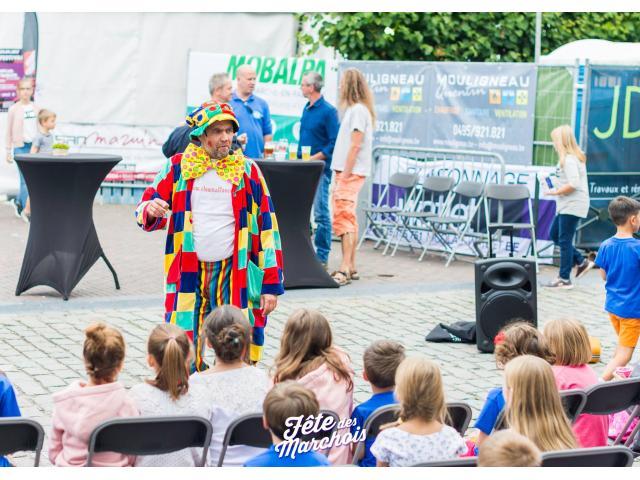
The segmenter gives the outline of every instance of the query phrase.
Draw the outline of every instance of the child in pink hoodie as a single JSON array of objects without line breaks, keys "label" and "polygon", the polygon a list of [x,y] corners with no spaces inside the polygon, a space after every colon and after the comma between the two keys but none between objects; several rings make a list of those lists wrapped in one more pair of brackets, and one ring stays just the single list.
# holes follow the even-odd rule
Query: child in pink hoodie
[{"label": "child in pink hoodie", "polygon": [[[49,459],[54,466],[84,466],[87,460],[89,437],[95,427],[107,420],[117,417],[125,417],[138,416],[138,411],[133,400],[129,398],[123,385],[117,381],[117,377],[123,366],[125,351],[124,339],[119,331],[102,323],[96,323],[88,327],[85,331],[86,336],[83,349],[84,362],[89,378],[88,382],[78,381],[53,395],[54,406],[49,449]],[[107,452],[96,454],[93,459],[93,466],[131,466],[136,458],[116,453]]]},{"label": "child in pink hoodie", "polygon": [[[342,420],[350,418],[353,407],[353,381],[354,373],[349,357],[344,351],[333,345],[331,328],[327,319],[320,313],[314,310],[300,309],[293,313],[286,322],[282,335],[280,350],[274,364],[275,371],[274,383],[290,380],[295,380],[315,393],[321,409],[334,411]],[[351,444],[331,448],[328,458],[333,465],[350,464]],[[339,430],[340,438],[350,432],[348,428]]]}]

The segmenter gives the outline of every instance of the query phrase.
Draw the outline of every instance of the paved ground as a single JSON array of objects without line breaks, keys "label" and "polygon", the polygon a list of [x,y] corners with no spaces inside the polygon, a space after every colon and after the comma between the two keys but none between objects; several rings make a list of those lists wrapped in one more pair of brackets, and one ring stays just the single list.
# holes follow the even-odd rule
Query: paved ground
[{"label": "paved ground", "polygon": [[[6,253],[0,260],[0,369],[6,372],[16,388],[23,414],[41,422],[47,431],[50,427],[51,394],[84,374],[81,358],[83,329],[94,320],[105,321],[121,329],[127,342],[127,358],[121,381],[130,387],[149,376],[144,360],[147,335],[152,326],[162,321],[162,281],[161,260],[164,238],[163,233],[147,234],[136,228],[130,206],[95,205],[95,222],[103,248],[121,277],[122,290],[116,292],[108,269],[99,261],[81,282],[67,303],[48,287],[37,287],[16,298],[14,293],[28,233],[28,226],[13,216],[9,207],[0,204],[0,251]],[[291,312],[302,307],[319,309],[330,319],[337,344],[349,351],[357,374],[355,398],[358,403],[369,397],[368,385],[362,379],[362,352],[371,341],[380,338],[391,338],[401,341],[411,354],[424,354],[436,360],[442,368],[448,399],[469,402],[476,417],[488,389],[502,382],[491,355],[482,354],[472,345],[435,344],[424,342],[424,336],[438,323],[474,319],[473,266],[462,260],[445,269],[442,258],[435,256],[419,263],[414,255],[402,251],[393,258],[383,256],[366,244],[359,254],[362,279],[342,289],[289,291],[281,298],[279,308],[269,319],[263,368],[269,368],[276,352],[283,323]],[[611,358],[615,337],[602,310],[604,289],[597,273],[592,272],[571,291],[551,291],[540,289],[538,299],[540,325],[557,316],[573,316],[584,322],[591,334],[601,339],[604,359]],[[539,279],[549,278],[556,272],[544,267]],[[28,464],[30,456],[17,457],[18,464]],[[330,267],[336,266],[338,258],[331,256]]]}]

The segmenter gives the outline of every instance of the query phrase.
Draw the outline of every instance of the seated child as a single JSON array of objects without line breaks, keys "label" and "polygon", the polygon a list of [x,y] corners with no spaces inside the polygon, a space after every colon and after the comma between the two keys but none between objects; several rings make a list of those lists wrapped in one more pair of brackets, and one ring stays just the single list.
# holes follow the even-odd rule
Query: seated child
[{"label": "seated child", "polygon": [[[133,387],[130,393],[136,404],[141,416],[196,416],[211,419],[212,406],[207,390],[203,385],[192,384],[189,379],[189,370],[191,358],[190,351],[192,344],[183,329],[173,324],[165,323],[155,327],[150,334],[147,345],[148,355],[147,360],[155,375],[154,379]],[[194,467],[201,461],[202,448],[192,448],[160,455],[137,456],[134,467]]]},{"label": "seated child", "polygon": [[505,378],[506,420],[508,427],[532,441],[542,452],[577,448],[577,443],[569,422],[564,411],[551,366],[543,359],[530,355],[523,355],[512,360],[506,365],[504,374]]},{"label": "seated child", "polygon": [[[210,419],[213,427],[212,438],[207,461],[210,466],[217,466],[221,451],[225,433],[229,424],[242,415],[261,411],[264,399],[271,385],[266,372],[249,364],[249,354],[251,326],[240,309],[231,305],[225,305],[217,308],[211,312],[205,321],[203,334],[208,347],[215,351],[215,365],[206,370],[192,375],[190,385],[197,384],[204,385],[209,395],[209,400],[212,410]],[[228,447],[225,455],[224,466],[240,466],[248,459],[265,450],[241,445],[233,445]]]},{"label": "seated child", "polygon": [[617,231],[614,236],[604,241],[599,248],[595,263],[600,268],[601,276],[605,281],[606,297],[604,309],[608,312],[610,320],[618,338],[618,344],[613,358],[606,367],[602,378],[607,381],[612,379],[616,368],[625,366],[630,362],[640,334],[640,282],[638,282],[638,272],[640,268],[640,240],[633,236],[640,228],[640,204],[637,200],[622,196],[618,196],[610,202],[608,209],[611,220],[616,225]]},{"label": "seated child", "polygon": [[[88,381],[76,381],[61,391],[53,394],[53,408],[52,429],[49,446],[49,458],[53,466],[84,466],[87,460],[89,436],[96,427],[105,421],[119,417],[127,417],[138,416],[138,410],[122,384],[117,381],[118,375],[122,369],[125,355],[125,344],[121,332],[102,323],[95,323],[86,328],[83,350],[84,363],[88,376]],[[136,458],[113,452],[96,453],[93,458],[93,466],[131,466]]]},{"label": "seated child", "polygon": [[[594,370],[587,364],[592,355],[589,337],[584,326],[576,320],[567,319],[565,320],[553,320],[547,323],[544,328],[544,335],[555,358],[555,362],[552,367],[558,390],[586,389],[598,383],[598,377]],[[572,427],[581,448],[604,446],[608,445],[608,433],[609,423],[607,415],[594,415],[584,414],[578,416]]]},{"label": "seated child", "polygon": [[[320,313],[314,310],[300,309],[293,313],[286,322],[282,335],[280,349],[274,364],[275,374],[273,379],[275,384],[286,380],[294,380],[314,392],[321,408],[333,411],[342,419],[348,419],[352,413],[353,399],[353,370],[348,355],[333,344],[332,333],[328,320]],[[350,463],[351,445],[341,445],[332,447],[329,453],[329,461],[335,465]],[[349,432],[349,428],[338,430],[341,437]]]},{"label": "seated child", "polygon": [[[362,429],[365,422],[372,412],[381,407],[398,403],[394,397],[395,377],[398,366],[405,359],[405,349],[400,343],[388,340],[377,340],[366,349],[363,357],[364,369],[363,376],[364,380],[370,383],[373,394],[370,399],[360,404],[353,411],[351,418],[357,422],[351,427],[351,431],[354,435],[358,427]],[[358,466],[369,467],[376,467],[376,460],[369,450],[375,438],[365,439],[365,448],[363,457],[358,462]]]},{"label": "seated child", "polygon": [[453,459],[467,451],[466,443],[455,429],[445,424],[447,410],[441,374],[437,364],[421,356],[406,358],[398,367],[395,380],[396,386],[396,395],[401,407],[399,422],[395,422],[392,427],[381,430],[371,447],[371,452],[377,460],[377,467],[407,467],[426,462]]},{"label": "seated child", "polygon": [[512,430],[503,430],[495,433],[488,437],[483,444],[478,456],[478,467],[540,467],[542,460],[540,451],[532,441]]},{"label": "seated child", "polygon": [[311,416],[316,417],[320,410],[318,402],[312,391],[293,381],[285,381],[275,385],[267,395],[264,401],[263,410],[263,426],[270,431],[273,444],[267,451],[248,460],[243,466],[248,467],[298,467],[331,466],[330,462],[324,455],[312,450],[305,452],[296,452],[295,457],[282,447],[285,433],[289,427],[285,423],[288,418],[300,416],[304,418]]},{"label": "seated child", "polygon": [[[0,372],[0,417],[20,417],[21,413],[17,401],[13,386],[4,372]],[[6,457],[0,456],[0,467],[11,467],[12,465]]]},{"label": "seated child", "polygon": [[[494,353],[497,367],[501,370],[512,359],[525,354],[534,355],[552,363],[553,358],[546,341],[540,332],[528,322],[517,321],[504,327],[496,337]],[[479,432],[477,442],[479,446],[491,433],[501,412],[505,405],[502,387],[498,387],[489,391],[487,398],[474,426]]]}]

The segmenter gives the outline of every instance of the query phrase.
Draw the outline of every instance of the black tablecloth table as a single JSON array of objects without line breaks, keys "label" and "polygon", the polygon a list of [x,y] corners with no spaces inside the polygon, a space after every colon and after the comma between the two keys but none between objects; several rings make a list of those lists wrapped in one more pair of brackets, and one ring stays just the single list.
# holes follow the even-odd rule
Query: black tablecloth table
[{"label": "black tablecloth table", "polygon": [[317,258],[311,242],[310,227],[310,216],[315,194],[324,166],[323,161],[269,161],[263,160],[257,162],[266,180],[274,206],[278,222],[283,251],[285,288],[337,288],[337,284],[330,276]]},{"label": "black tablecloth table", "polygon": [[82,154],[71,154],[64,156],[55,156],[48,154],[25,154],[15,156],[28,188],[32,213],[28,240],[16,291],[16,296],[37,285],[47,285],[58,291],[67,301],[72,290],[97,260],[103,258],[114,277],[116,289],[120,288],[116,272],[109,262],[100,245],[93,221],[92,208],[95,196],[101,183],[109,172],[123,157],[112,155]]}]

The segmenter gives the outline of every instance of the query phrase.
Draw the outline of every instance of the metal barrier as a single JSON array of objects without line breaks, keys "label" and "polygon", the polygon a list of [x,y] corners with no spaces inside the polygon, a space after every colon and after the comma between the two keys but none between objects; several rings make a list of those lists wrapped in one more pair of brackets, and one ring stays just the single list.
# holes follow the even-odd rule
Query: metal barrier
[{"label": "metal barrier", "polygon": [[[447,149],[401,147],[381,145],[373,148],[373,175],[368,180],[367,188],[363,189],[360,199],[360,204],[367,206],[377,204],[377,199],[385,188],[391,175],[397,172],[417,172],[420,185],[426,177],[431,175],[450,176],[454,178],[456,184],[463,180],[475,181],[483,183],[504,183],[505,173],[505,165],[504,158],[498,153],[479,151]],[[376,235],[369,231],[370,223],[361,213],[358,223],[366,225],[363,231],[366,238],[377,239]],[[391,205],[397,201],[397,197],[390,191],[388,199]],[[480,215],[478,215],[476,222],[479,228]]]}]

